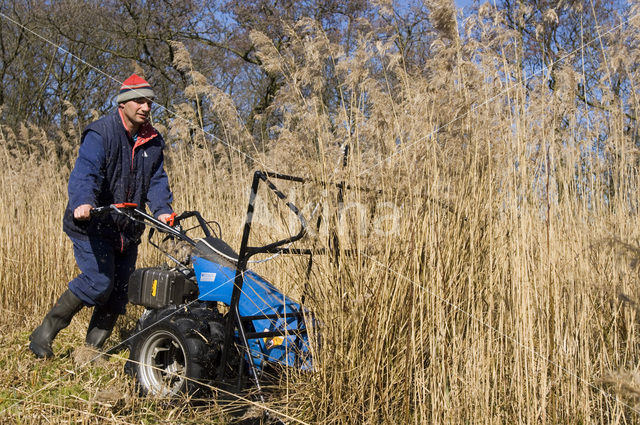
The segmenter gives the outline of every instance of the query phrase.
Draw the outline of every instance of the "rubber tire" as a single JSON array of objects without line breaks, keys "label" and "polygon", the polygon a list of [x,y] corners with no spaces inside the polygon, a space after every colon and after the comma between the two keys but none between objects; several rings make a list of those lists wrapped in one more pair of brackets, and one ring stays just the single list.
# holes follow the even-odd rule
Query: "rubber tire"
[{"label": "rubber tire", "polygon": [[181,394],[200,395],[208,392],[208,384],[219,360],[221,348],[223,343],[221,336],[216,332],[212,336],[210,322],[216,318],[211,311],[204,308],[192,309],[188,313],[183,309],[174,306],[150,311],[141,317],[136,328],[136,336],[130,345],[130,360],[126,367],[127,371],[135,377],[141,394],[159,397],[173,397]]}]

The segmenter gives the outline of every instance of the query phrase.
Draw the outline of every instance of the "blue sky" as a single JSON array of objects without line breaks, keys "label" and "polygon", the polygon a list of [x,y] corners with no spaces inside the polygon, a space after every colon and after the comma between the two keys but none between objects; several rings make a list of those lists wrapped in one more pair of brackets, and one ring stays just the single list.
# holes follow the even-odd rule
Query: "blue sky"
[{"label": "blue sky", "polygon": [[455,3],[457,7],[462,7],[471,5],[473,2],[473,0],[455,0]]}]

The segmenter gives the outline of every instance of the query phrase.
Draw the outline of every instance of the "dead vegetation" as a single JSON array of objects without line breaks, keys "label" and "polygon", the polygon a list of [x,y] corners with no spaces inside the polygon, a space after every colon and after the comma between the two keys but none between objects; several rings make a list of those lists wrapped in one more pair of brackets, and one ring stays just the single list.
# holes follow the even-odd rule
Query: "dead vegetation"
[{"label": "dead vegetation", "polygon": [[[260,168],[350,183],[341,215],[337,215],[336,193],[319,189],[294,193],[306,212],[314,209],[305,196],[313,197],[336,230],[341,245],[358,249],[358,256],[318,260],[308,285],[304,285],[304,265],[280,257],[257,270],[296,298],[304,294],[322,324],[322,346],[317,352],[315,373],[283,377],[266,407],[291,423],[637,423],[640,418],[638,404],[638,328],[640,224],[638,213],[637,74],[624,59],[636,53],[623,51],[637,43],[636,20],[632,14],[616,39],[602,35],[601,57],[616,58],[618,72],[626,68],[631,91],[625,96],[605,77],[596,84],[600,102],[576,102],[576,90],[588,78],[573,61],[581,52],[566,52],[569,60],[555,62],[552,71],[523,76],[515,32],[495,32],[496,23],[510,18],[486,6],[465,23],[474,38],[462,37],[452,28],[450,2],[436,3],[435,26],[441,33],[423,73],[405,68],[402,55],[371,35],[360,39],[354,52],[341,51],[312,20],[304,20],[289,28],[290,46],[284,57],[262,34],[252,33],[262,65],[283,82],[270,107],[282,120],[268,141],[256,145],[236,117],[232,102],[201,80],[184,55],[180,64],[192,77],[192,104],[180,106],[189,119],[187,128],[176,122],[166,131],[176,136],[202,131],[200,108],[211,108],[225,124],[224,137],[212,144],[210,135],[200,133],[199,143],[173,143],[166,151],[177,211],[196,209],[219,221],[231,246],[238,244],[252,170]],[[4,423],[38,423],[54,417],[56,423],[223,423],[234,419],[233,412],[259,407],[242,398],[222,403],[215,399],[190,404],[138,398],[122,370],[123,358],[116,356],[104,364],[74,368],[71,353],[81,343],[88,316],[80,315],[53,347],[60,356],[48,362],[35,361],[26,350],[26,336],[75,272],[70,245],[60,230],[68,168],[64,158],[73,157],[73,145],[51,139],[33,127],[14,135],[2,127],[0,150],[0,277],[0,330],[0,417]],[[325,109],[322,66],[335,66],[342,100],[335,115]],[[267,208],[270,218],[258,223],[265,240],[287,231],[288,219]],[[159,257],[144,245],[139,265],[152,264]],[[327,246],[333,233],[322,229],[312,242]],[[130,326],[138,311],[132,308],[120,327]],[[346,168],[341,165],[344,146],[351,150]]]}]

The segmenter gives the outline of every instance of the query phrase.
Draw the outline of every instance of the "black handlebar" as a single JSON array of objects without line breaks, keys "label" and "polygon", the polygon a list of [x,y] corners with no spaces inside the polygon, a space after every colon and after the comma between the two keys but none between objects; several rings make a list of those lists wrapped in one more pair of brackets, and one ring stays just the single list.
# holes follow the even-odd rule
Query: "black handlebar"
[{"label": "black handlebar", "polygon": [[[94,208],[90,210],[90,214],[91,218],[102,216],[110,212],[114,212],[125,215],[134,221],[140,221],[149,226],[154,230],[176,237],[189,243],[195,246],[196,242],[181,231],[178,224],[181,219],[187,218],[195,215],[197,218],[206,235],[209,236],[210,234],[205,222],[198,212],[186,212],[178,216],[173,217],[172,226],[156,218],[142,210],[138,209],[138,205],[134,203],[118,203]],[[150,230],[150,237],[152,232]]]},{"label": "black handlebar", "polygon": [[118,212],[122,212],[122,210],[134,210],[139,206],[134,203],[117,203],[93,208],[90,211],[90,216],[91,218],[100,216],[104,215],[109,212],[113,211]]},{"label": "black handlebar", "polygon": [[[254,174],[249,203],[239,255],[245,264],[248,258],[259,253],[299,253],[284,247],[283,245],[297,241],[305,236],[308,226],[306,221],[300,210],[291,202],[287,200],[286,196],[274,185],[270,178],[298,182],[306,182],[303,178],[267,172],[257,171]],[[297,233],[292,236],[261,246],[249,246],[248,243],[257,191],[261,180],[267,187],[297,217],[300,226]],[[186,211],[178,215],[173,214],[169,224],[163,222],[139,209],[137,204],[131,203],[121,203],[93,208],[90,212],[91,217],[96,217],[111,212],[123,214],[135,221],[141,222],[150,227],[149,240],[156,230],[195,246],[196,242],[188,236],[179,225],[180,221],[191,217],[195,217],[206,238],[212,236],[208,223],[198,211]]]}]

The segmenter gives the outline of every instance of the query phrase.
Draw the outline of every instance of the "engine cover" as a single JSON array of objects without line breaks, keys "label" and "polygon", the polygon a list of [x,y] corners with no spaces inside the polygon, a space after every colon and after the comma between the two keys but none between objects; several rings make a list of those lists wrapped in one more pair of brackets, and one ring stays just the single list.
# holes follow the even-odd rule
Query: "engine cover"
[{"label": "engine cover", "polygon": [[178,305],[188,302],[197,298],[198,294],[198,288],[196,283],[195,283],[179,272],[156,267],[138,269],[133,272],[129,280],[128,296],[130,304],[141,305],[147,308],[160,308],[169,305]]}]

